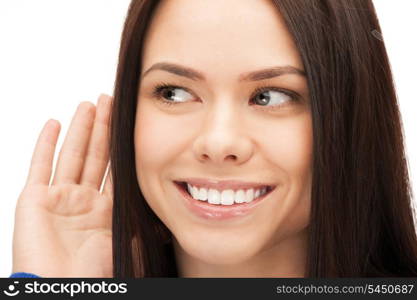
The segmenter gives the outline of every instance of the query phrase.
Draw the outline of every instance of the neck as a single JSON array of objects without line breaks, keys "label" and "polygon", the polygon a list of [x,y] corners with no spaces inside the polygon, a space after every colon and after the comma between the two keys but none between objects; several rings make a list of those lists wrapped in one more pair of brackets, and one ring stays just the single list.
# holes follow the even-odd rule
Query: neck
[{"label": "neck", "polygon": [[255,278],[264,277],[287,277],[305,277],[305,272],[307,248],[307,229],[295,235],[287,238],[278,242],[271,247],[259,253],[250,259],[234,265],[216,265],[208,264],[186,253],[175,238],[173,238],[173,243],[176,259],[178,274],[179,277],[189,277],[193,278],[206,277],[212,277],[216,278],[227,277],[251,277]]}]

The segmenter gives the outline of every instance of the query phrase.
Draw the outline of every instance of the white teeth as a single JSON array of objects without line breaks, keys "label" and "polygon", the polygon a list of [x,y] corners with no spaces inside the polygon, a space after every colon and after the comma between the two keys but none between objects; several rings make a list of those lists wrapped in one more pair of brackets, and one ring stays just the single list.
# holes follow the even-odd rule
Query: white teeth
[{"label": "white teeth", "polygon": [[220,204],[221,196],[219,191],[214,189],[209,189],[208,194],[208,202],[212,204]]},{"label": "white teeth", "polygon": [[199,198],[198,197],[199,191],[197,187],[193,186],[191,192],[192,197],[195,199]]},{"label": "white teeth", "polygon": [[252,189],[248,189],[246,192],[246,202],[251,202],[254,198],[254,190]]},{"label": "white teeth", "polygon": [[208,195],[207,189],[203,188],[201,188],[200,187],[199,192],[197,195],[197,199],[199,200],[206,201],[208,196],[207,193]]},{"label": "white teeth", "polygon": [[242,203],[246,202],[246,199],[244,190],[238,190],[235,194],[234,201],[237,203]]},{"label": "white teeth", "polygon": [[232,205],[234,202],[234,194],[233,190],[223,190],[221,194],[221,204],[226,205]]},{"label": "white teeth", "polygon": [[229,189],[221,191],[214,189],[199,188],[191,185],[187,182],[187,189],[188,191],[194,199],[202,201],[208,201],[208,203],[213,204],[231,205],[235,203],[248,203],[259,197],[263,195],[268,191],[266,187],[259,189],[253,189],[253,188],[246,190],[241,189],[236,191]]}]

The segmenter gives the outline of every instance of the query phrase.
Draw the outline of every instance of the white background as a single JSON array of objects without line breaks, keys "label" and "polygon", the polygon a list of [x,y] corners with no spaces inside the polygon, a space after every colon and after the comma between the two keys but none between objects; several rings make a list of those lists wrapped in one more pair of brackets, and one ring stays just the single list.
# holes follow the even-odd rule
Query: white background
[{"label": "white background", "polygon": [[[79,102],[87,100],[95,103],[100,93],[112,94],[122,27],[130,0],[76,0],[68,1],[46,0],[0,0],[0,189],[1,193],[0,202],[0,277],[8,277],[11,271],[12,255],[12,240],[15,204],[26,179],[32,153],[37,137],[45,122],[50,118],[58,119],[62,126],[56,152],[60,149],[71,119]],[[374,0],[392,67],[402,114],[406,139],[406,143],[413,188],[417,189],[417,138],[415,130],[415,120],[417,115],[416,80],[417,60],[415,56],[417,52],[417,20],[414,15],[417,10],[417,0],[394,1],[390,0]]]}]

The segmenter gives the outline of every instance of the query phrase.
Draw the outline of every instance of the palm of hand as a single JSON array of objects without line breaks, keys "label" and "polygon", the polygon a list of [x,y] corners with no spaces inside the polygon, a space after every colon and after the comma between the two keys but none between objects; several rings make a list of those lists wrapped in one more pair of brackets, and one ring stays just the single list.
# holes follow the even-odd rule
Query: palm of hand
[{"label": "palm of hand", "polygon": [[90,104],[81,104],[71,124],[59,157],[53,183],[49,184],[54,146],[59,132],[50,125],[45,126],[39,138],[32,160],[30,172],[26,185],[19,197],[16,207],[15,226],[13,245],[13,272],[31,272],[44,277],[112,277],[112,236],[111,232],[112,204],[111,173],[107,176],[102,192],[100,188],[108,162],[107,139],[108,116],[110,109],[110,99],[106,99],[102,96],[98,106],[97,113],[93,127],[94,114]]}]

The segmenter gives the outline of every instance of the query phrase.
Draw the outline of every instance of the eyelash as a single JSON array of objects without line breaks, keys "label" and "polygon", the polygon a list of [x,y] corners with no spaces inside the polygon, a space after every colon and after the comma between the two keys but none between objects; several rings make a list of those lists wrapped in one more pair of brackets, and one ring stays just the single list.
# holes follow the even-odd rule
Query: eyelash
[{"label": "eyelash", "polygon": [[[164,104],[169,105],[174,105],[184,103],[180,102],[169,101],[162,97],[162,92],[166,89],[182,89],[188,93],[193,94],[191,91],[184,87],[172,84],[164,83],[160,83],[155,86],[152,92],[152,96],[158,99]],[[297,93],[292,91],[271,86],[262,86],[256,88],[250,98],[251,100],[257,95],[263,92],[271,90],[279,92],[284,94],[290,97],[290,102],[300,102],[301,96]],[[268,109],[266,110],[276,109],[286,105],[287,104],[271,106],[265,106],[265,108],[260,109]],[[257,105],[262,106],[263,105]]]}]

